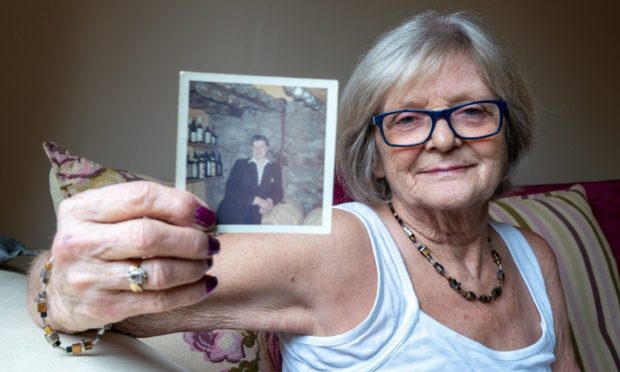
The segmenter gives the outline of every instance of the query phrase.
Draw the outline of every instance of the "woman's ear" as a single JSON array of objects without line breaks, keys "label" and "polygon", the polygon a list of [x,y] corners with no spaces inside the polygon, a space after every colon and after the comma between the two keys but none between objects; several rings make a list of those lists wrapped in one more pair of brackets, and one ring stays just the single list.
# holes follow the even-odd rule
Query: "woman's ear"
[{"label": "woman's ear", "polygon": [[[372,135],[374,136],[374,143],[372,143],[371,150],[370,152],[372,157],[372,167],[373,175],[377,178],[384,178],[385,174],[382,157],[376,141],[378,134],[376,130]],[[373,140],[371,137],[371,141]]]},{"label": "woman's ear", "polygon": [[373,158],[373,166],[372,164],[373,170],[373,175],[377,178],[383,178],[385,177],[385,173],[383,165],[383,162],[377,150]]}]

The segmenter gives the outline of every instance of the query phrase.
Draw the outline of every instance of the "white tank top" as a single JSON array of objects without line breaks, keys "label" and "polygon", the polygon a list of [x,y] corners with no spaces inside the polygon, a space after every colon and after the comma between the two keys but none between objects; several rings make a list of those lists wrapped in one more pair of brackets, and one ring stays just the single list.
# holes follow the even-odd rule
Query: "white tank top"
[{"label": "white tank top", "polygon": [[496,351],[460,334],[441,324],[420,310],[418,301],[399,249],[379,216],[369,207],[360,203],[347,203],[335,207],[352,213],[361,220],[369,234],[378,273],[377,293],[373,307],[365,320],[353,329],[339,335],[323,337],[298,335],[281,333],[279,337],[283,360],[283,372],[317,371],[478,371],[549,371],[551,363],[555,360],[554,354],[555,340],[552,312],[541,270],[533,251],[521,233],[512,226],[490,221],[490,225],[504,240],[532,297],[540,316],[542,335],[534,344],[521,349],[509,351]]}]

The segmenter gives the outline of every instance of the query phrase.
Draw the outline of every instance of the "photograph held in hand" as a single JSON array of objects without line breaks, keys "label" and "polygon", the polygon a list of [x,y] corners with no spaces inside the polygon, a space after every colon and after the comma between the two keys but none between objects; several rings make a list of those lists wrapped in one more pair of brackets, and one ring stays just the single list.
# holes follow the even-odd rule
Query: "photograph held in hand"
[{"label": "photograph held in hand", "polygon": [[306,79],[188,72],[181,72],[179,97],[176,188],[186,189],[207,202],[217,215],[217,232],[273,232],[328,233],[330,229],[334,174],[334,155],[336,124],[337,80]]}]

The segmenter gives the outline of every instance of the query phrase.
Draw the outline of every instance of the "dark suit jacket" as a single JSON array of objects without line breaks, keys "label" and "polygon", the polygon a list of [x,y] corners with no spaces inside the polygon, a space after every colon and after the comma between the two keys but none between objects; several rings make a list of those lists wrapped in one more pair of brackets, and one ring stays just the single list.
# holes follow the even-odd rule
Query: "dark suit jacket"
[{"label": "dark suit jacket", "polygon": [[265,199],[269,198],[273,201],[274,205],[280,202],[283,197],[282,179],[280,167],[272,162],[268,163],[264,169],[260,185],[258,185],[258,173],[256,163],[250,163],[249,159],[238,159],[235,163],[228,178],[226,185],[226,193],[224,198],[220,203],[217,210],[217,219],[219,224],[260,224],[262,216],[259,212],[259,207],[251,204],[255,196],[258,196]]}]

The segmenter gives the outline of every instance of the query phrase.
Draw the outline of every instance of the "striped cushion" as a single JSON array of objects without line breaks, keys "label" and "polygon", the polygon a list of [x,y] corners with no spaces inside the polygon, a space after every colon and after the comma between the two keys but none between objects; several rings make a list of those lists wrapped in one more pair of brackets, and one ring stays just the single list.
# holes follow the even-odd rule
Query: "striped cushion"
[{"label": "striped cushion", "polygon": [[493,219],[537,232],[544,237],[554,250],[558,261],[560,277],[564,288],[577,356],[582,368],[587,371],[620,371],[620,301],[618,269],[611,252],[609,244],[591,211],[584,188],[579,184],[566,190],[522,196],[505,197],[491,203],[490,214]]}]

